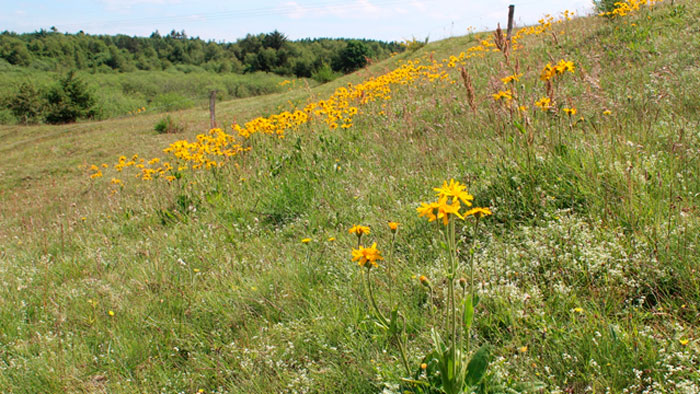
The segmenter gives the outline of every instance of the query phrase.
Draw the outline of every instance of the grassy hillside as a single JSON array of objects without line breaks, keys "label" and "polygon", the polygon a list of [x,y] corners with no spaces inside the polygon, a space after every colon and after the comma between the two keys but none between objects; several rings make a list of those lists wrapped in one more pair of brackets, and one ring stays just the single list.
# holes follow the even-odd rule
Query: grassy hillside
[{"label": "grassy hillside", "polygon": [[[598,16],[548,22],[521,31],[507,58],[488,33],[440,41],[318,87],[221,103],[216,111],[225,130],[245,150],[227,158],[211,153],[202,156],[213,168],[193,170],[196,160],[175,159],[162,150],[180,139],[194,141],[208,126],[208,112],[201,107],[170,114],[186,128],[180,134],[158,134],[151,130],[162,115],[147,114],[121,119],[65,126],[1,126],[0,135],[0,386],[12,393],[77,392],[391,393],[418,387],[407,383],[399,344],[404,343],[407,362],[419,381],[434,372],[432,363],[421,373],[423,358],[433,347],[432,327],[441,330],[457,278],[473,276],[479,299],[471,330],[464,330],[471,351],[486,343],[492,346],[491,362],[481,392],[694,392],[700,391],[700,283],[699,279],[700,127],[699,9],[692,0],[648,6],[613,19]],[[452,178],[467,185],[475,206],[489,207],[494,214],[478,221],[448,216],[456,228],[456,281],[445,279],[445,266],[451,264],[438,231],[449,228],[419,217],[415,209],[435,198],[433,188]],[[405,323],[405,335],[393,336],[381,328],[368,299],[363,268],[350,260],[359,240],[347,230],[358,223],[372,228],[362,244],[376,243],[383,254],[370,282],[383,315],[397,304]],[[300,126],[281,129],[278,114],[303,108],[316,103],[306,115],[290,115]],[[117,172],[121,154],[129,161],[137,154],[134,163]],[[400,222],[394,239],[386,221]],[[227,125],[237,123],[248,138],[241,137]],[[142,181],[148,168],[154,169],[154,180]],[[432,283],[430,290],[420,282],[421,275]],[[174,167],[159,174],[166,160]]]},{"label": "grassy hillside", "polygon": [[[248,74],[219,74],[202,70],[196,71],[187,70],[185,65],[179,69],[173,68],[167,71],[138,71],[123,73],[94,73],[80,72],[75,75],[86,84],[88,92],[94,99],[95,119],[102,120],[117,117],[127,117],[145,112],[156,113],[196,107],[208,107],[209,91],[216,90],[218,100],[226,100],[256,96],[287,91],[289,87],[281,85],[287,78],[270,73],[259,72]],[[40,71],[16,67],[4,71],[0,66],[0,93],[3,97],[0,108],[0,123],[5,124],[21,123],[5,103],[17,94],[19,87],[23,84],[31,84],[40,95],[50,90],[66,73]],[[294,79],[295,83],[317,85],[316,81],[303,79]],[[38,116],[34,123],[42,122],[42,116]],[[37,100],[37,105],[47,105]]]}]

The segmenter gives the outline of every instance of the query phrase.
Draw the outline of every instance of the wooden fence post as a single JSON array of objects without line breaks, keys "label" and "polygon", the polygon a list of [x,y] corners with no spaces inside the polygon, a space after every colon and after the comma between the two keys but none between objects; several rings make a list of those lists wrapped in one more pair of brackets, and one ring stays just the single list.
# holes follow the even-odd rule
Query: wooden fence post
[{"label": "wooden fence post", "polygon": [[212,90],[214,91],[210,91],[209,110],[210,108],[210,129],[216,128],[215,105],[216,100],[216,96],[217,90]]},{"label": "wooden fence post", "polygon": [[508,44],[511,44],[511,36],[513,27],[514,11],[515,5],[510,4],[512,5],[509,5],[508,20],[507,30],[507,34],[506,39],[507,37]]}]

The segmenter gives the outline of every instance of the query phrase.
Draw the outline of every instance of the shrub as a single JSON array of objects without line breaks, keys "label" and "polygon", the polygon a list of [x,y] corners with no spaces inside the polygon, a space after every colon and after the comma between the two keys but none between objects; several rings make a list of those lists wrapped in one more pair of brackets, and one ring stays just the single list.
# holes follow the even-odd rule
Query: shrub
[{"label": "shrub", "polygon": [[619,2],[621,0],[595,0],[593,1],[596,11],[601,12],[605,12],[605,13],[613,11],[616,7],[615,8],[615,3]]},{"label": "shrub", "polygon": [[46,103],[43,95],[33,84],[25,82],[20,85],[16,94],[8,99],[7,107],[18,121],[25,124],[36,123],[42,119],[44,111],[46,107]]},{"label": "shrub", "polygon": [[167,133],[169,134],[182,132],[184,130],[184,126],[180,123],[176,122],[168,115],[159,121],[158,121],[154,127],[154,130],[160,134]]},{"label": "shrub", "polygon": [[313,72],[311,76],[313,79],[320,83],[326,83],[331,81],[342,75],[333,71],[329,64],[324,63],[321,67]]}]

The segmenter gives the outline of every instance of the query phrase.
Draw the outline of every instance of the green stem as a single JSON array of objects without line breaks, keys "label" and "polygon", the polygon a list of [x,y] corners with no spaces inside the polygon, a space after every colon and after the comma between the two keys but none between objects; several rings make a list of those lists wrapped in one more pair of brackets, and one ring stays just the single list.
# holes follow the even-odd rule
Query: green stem
[{"label": "green stem", "polygon": [[392,266],[392,261],[394,245],[395,240],[396,236],[396,232],[392,233],[392,237],[390,245],[389,254],[387,261],[387,265],[389,280],[389,304],[392,309],[392,311],[394,307],[393,302],[393,288],[394,280]]},{"label": "green stem", "polygon": [[367,284],[370,301],[373,308],[377,317],[384,326],[388,328],[390,326],[387,319],[385,317],[381,312],[378,307],[376,302],[371,284],[370,276],[371,266],[367,268]]},{"label": "green stem", "polygon": [[411,376],[411,372],[410,368],[406,354],[405,346],[402,335],[405,331],[405,318],[401,315],[396,315],[401,317],[402,321],[402,330],[396,333],[397,342],[399,346],[400,353],[404,367],[406,370],[407,376],[410,377]]}]

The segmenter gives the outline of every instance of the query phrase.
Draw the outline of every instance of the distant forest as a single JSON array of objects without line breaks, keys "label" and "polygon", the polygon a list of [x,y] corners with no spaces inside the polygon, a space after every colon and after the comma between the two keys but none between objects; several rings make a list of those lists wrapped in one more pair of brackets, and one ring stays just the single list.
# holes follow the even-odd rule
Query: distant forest
[{"label": "distant forest", "polygon": [[291,41],[283,34],[277,31],[265,34],[249,35],[232,43],[206,41],[196,37],[188,37],[184,31],[178,32],[174,30],[165,35],[155,32],[149,37],[135,37],[124,35],[92,35],[81,32],[75,34],[61,33],[53,29],[20,34],[6,31],[0,34],[0,70],[3,62],[13,65],[43,71],[66,72],[70,70],[84,70],[91,73],[128,72],[140,70],[165,70],[174,67],[181,71],[206,71],[220,73],[249,73],[258,71],[269,72],[285,76],[314,77],[317,73],[320,80],[328,79],[335,73],[348,73],[365,66],[367,59],[384,59],[394,52],[401,52],[403,48],[400,43],[383,41],[320,38]]}]

